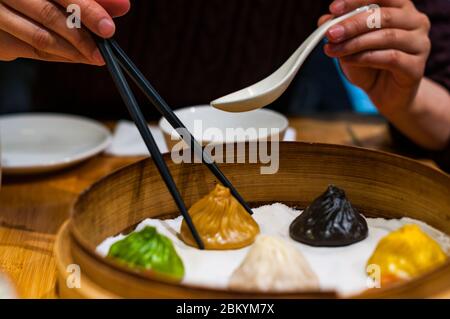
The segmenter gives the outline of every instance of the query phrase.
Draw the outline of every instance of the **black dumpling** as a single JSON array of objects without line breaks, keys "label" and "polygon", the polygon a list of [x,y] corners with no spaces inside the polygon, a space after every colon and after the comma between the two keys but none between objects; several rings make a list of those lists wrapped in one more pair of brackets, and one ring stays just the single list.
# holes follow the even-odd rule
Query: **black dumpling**
[{"label": "black dumpling", "polygon": [[354,208],[348,200],[344,191],[334,186],[329,186],[326,192],[318,198],[298,217],[294,220],[290,226],[290,236],[295,240],[302,243],[313,246],[330,247],[337,247],[350,245],[363,240],[368,237],[368,228],[367,223],[363,216]]}]

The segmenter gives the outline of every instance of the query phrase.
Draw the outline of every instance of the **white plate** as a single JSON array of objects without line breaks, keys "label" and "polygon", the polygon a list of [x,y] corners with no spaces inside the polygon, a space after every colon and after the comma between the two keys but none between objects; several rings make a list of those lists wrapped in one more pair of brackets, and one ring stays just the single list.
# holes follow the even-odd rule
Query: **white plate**
[{"label": "white plate", "polygon": [[46,114],[20,114],[0,117],[0,135],[2,167],[3,172],[7,174],[27,174],[48,172],[73,165],[100,153],[111,143],[111,135],[108,129],[96,121],[72,115]]}]

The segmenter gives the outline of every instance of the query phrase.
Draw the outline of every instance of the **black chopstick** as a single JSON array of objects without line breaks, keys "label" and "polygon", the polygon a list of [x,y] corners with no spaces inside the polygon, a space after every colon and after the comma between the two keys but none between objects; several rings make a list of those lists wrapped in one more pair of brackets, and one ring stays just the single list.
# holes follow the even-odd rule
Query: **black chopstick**
[{"label": "black chopstick", "polygon": [[108,40],[96,38],[99,49],[105,60],[107,66],[120,94],[127,107],[129,112],[139,131],[166,185],[183,216],[199,248],[203,250],[204,249],[204,245],[186,208],[182,198],[178,190],[171,174],[160,152],[137,102],[135,97],[122,72],[119,65],[115,59],[113,51]]},{"label": "black chopstick", "polygon": [[202,148],[189,131],[165,101],[153,87],[142,73],[125,53],[114,39],[108,41],[115,52],[117,61],[142,91],[160,113],[171,125],[175,129],[182,129],[189,136],[182,136],[187,144],[193,146],[193,149],[196,155],[200,157],[202,161],[225,187],[229,188],[232,194],[250,215],[253,214],[252,210],[232,184],[221,171],[216,164],[207,153],[204,153]]}]

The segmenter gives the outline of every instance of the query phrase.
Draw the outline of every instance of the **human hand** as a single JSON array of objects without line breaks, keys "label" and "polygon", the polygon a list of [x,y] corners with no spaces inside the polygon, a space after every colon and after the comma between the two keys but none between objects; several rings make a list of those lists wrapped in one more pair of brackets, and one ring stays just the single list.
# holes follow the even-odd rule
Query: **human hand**
[{"label": "human hand", "polygon": [[[115,26],[112,17],[125,14],[128,10],[130,5],[129,0],[0,0],[0,61],[10,61],[20,58],[27,58],[50,61],[93,64],[101,66],[104,62],[89,32],[90,31],[104,38],[110,38],[115,32]],[[70,29],[67,25],[67,19],[66,8],[71,4],[79,5],[81,12],[81,21],[84,27]]]},{"label": "human hand", "polygon": [[[419,12],[410,0],[380,0],[376,2],[380,5],[379,13],[381,28],[369,28],[368,19],[373,16],[374,12],[361,13],[331,28],[327,34],[329,42],[325,47],[325,52],[329,57],[338,58],[342,69],[347,78],[354,84],[364,89],[381,112],[388,117],[392,114],[408,108],[412,104],[424,74],[425,65],[430,52],[431,45],[428,35],[430,28],[430,22],[426,15]],[[330,14],[322,16],[319,21],[319,26],[335,16],[340,16],[359,7],[373,3],[371,0],[335,0],[330,6]]]}]

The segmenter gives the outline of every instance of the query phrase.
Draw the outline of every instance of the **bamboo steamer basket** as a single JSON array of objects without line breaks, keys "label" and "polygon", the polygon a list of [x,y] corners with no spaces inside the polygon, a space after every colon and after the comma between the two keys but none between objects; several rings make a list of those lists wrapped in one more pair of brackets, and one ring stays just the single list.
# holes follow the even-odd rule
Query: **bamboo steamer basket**
[{"label": "bamboo steamer basket", "polygon": [[[235,164],[221,164],[220,168],[247,201],[253,206],[276,202],[282,202],[288,205],[304,208],[326,189],[329,184],[334,184],[344,189],[355,207],[367,217],[399,218],[408,217],[423,221],[450,235],[450,176],[412,160],[391,154],[346,146],[284,142],[279,144],[279,172],[273,175],[260,175],[261,163],[248,163],[248,144],[245,154],[235,154]],[[152,160],[146,159],[116,172],[98,182],[81,195],[74,206],[71,219],[60,229],[55,249],[59,275],[61,297],[90,298],[264,298],[324,298],[337,297],[334,292],[310,292],[267,294],[213,289],[177,284],[150,271],[140,272],[122,266],[97,254],[95,249],[105,238],[132,230],[138,223],[147,218],[167,218],[178,216],[176,207]],[[406,282],[364,292],[354,298],[393,298],[450,297],[450,261],[445,265],[425,275]],[[203,164],[175,164],[167,154],[165,159],[188,208],[212,189],[217,181]],[[65,284],[68,276],[66,269],[69,264],[79,265],[81,270],[81,289],[68,289]],[[244,159],[246,164],[239,164]]]}]

